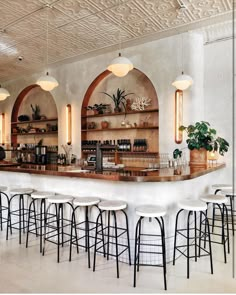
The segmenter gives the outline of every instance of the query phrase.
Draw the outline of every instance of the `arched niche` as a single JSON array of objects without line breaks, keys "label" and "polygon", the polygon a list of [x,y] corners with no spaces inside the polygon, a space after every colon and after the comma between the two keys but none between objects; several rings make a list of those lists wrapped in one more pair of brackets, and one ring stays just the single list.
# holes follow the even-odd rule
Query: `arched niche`
[{"label": "arched niche", "polygon": [[[30,124],[32,127],[39,128],[46,128],[48,123],[53,125],[57,124],[57,120],[58,114],[56,105],[53,97],[51,93],[47,91],[42,90],[40,86],[34,84],[27,87],[21,91],[16,100],[13,107],[11,118],[12,128],[16,126],[24,127]],[[37,143],[43,137],[43,145],[58,145],[58,139],[57,132],[47,132],[39,134],[15,135],[12,131],[12,143]],[[31,103],[35,108],[35,105],[39,105],[40,109],[40,115],[45,116],[46,119],[35,121],[33,121],[32,117],[32,113]],[[22,122],[17,124],[19,115],[26,115],[30,117],[30,121]]]},{"label": "arched niche", "polygon": [[[155,89],[149,78],[142,72],[137,69],[133,69],[126,76],[122,78],[114,76],[111,72],[107,70],[100,74],[91,84],[87,90],[83,100],[81,112],[82,116],[81,121],[82,130],[81,135],[82,140],[111,140],[113,141],[119,139],[131,139],[132,144],[135,139],[147,139],[149,148],[149,152],[155,154],[157,157],[159,150],[159,134],[158,97]],[[151,99],[151,105],[146,108],[145,111],[134,111],[128,112],[126,116],[117,114],[89,115],[86,109],[87,106],[91,106],[102,103],[111,105],[112,113],[114,108],[113,100],[101,92],[105,92],[111,94],[116,93],[118,88],[125,90],[125,93],[134,93],[128,97],[133,101],[134,101],[136,97],[146,97]],[[109,121],[109,128],[104,130],[97,130],[101,128],[101,120],[105,120]],[[131,128],[121,128],[121,124],[124,120],[129,122],[131,124]],[[91,121],[96,123],[96,130],[88,130],[88,126]],[[142,124],[146,119],[148,122],[147,128],[141,128]]]}]

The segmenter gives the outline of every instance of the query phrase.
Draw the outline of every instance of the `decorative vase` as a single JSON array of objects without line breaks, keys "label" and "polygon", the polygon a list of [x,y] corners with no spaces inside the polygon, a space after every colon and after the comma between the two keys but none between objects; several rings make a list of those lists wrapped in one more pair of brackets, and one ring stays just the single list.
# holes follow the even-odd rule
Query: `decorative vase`
[{"label": "decorative vase", "polygon": [[109,122],[107,121],[102,121],[101,124],[102,129],[107,129],[109,125]]},{"label": "decorative vase", "polygon": [[121,112],[121,108],[119,107],[115,107],[114,110],[115,113],[120,113]]},{"label": "decorative vase", "polygon": [[196,149],[190,150],[190,166],[199,167],[207,167],[207,150],[203,148],[202,148],[198,150]]}]

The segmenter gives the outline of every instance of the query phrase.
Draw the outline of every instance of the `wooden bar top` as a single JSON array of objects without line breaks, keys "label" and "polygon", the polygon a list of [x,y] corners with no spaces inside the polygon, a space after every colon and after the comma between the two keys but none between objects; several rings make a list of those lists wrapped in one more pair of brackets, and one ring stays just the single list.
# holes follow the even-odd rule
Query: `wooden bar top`
[{"label": "wooden bar top", "polygon": [[195,168],[189,166],[179,167],[177,169],[169,168],[162,168],[157,170],[153,170],[140,168],[130,168],[128,167],[121,170],[112,171],[106,170],[102,172],[96,172],[93,170],[83,170],[77,166],[44,165],[28,164],[23,164],[16,166],[16,164],[8,165],[0,165],[0,171],[16,172],[21,173],[26,173],[42,175],[60,176],[67,177],[72,177],[92,179],[97,179],[115,181],[147,182],[157,182],[180,181],[187,180],[195,178],[215,171],[221,169],[225,167],[225,163],[222,163],[211,165],[206,168],[202,167],[193,167]]}]

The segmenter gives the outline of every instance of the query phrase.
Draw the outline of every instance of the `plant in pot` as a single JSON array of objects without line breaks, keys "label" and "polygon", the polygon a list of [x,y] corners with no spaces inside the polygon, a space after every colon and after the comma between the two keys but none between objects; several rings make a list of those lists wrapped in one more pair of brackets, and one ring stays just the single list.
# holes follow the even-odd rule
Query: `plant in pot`
[{"label": "plant in pot", "polygon": [[125,111],[126,109],[126,97],[131,94],[133,94],[134,93],[129,93],[125,94],[125,90],[122,90],[118,88],[116,93],[112,95],[109,94],[105,92],[101,92],[108,96],[113,100],[115,106],[114,111],[116,113],[120,112],[122,111],[121,106],[122,105]]},{"label": "plant in pot", "polygon": [[39,105],[36,104],[35,107],[31,104],[31,108],[33,112],[32,117],[33,120],[40,120],[41,118],[40,113],[40,109]]},{"label": "plant in pot", "polygon": [[101,103],[99,104],[95,104],[92,106],[88,106],[87,105],[86,110],[90,111],[88,110],[93,110],[94,112],[94,114],[103,114],[104,110],[106,109],[108,105],[107,104],[103,104]]},{"label": "plant in pot", "polygon": [[211,127],[209,123],[204,121],[200,121],[185,127],[186,126],[180,126],[179,130],[186,132],[188,137],[186,141],[187,145],[190,150],[190,165],[199,166],[206,166],[207,162],[207,152],[219,152],[220,155],[224,156],[224,153],[228,151],[229,144],[224,138],[217,136],[216,130]]}]

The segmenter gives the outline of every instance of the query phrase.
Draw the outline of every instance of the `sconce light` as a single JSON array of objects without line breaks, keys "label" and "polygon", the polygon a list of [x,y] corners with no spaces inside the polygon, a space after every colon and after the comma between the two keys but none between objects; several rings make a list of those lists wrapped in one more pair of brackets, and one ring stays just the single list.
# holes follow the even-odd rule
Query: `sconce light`
[{"label": "sconce light", "polygon": [[71,137],[72,126],[71,121],[72,117],[71,119],[71,105],[69,104],[67,104],[66,109],[66,141],[68,145],[71,145],[72,140]]},{"label": "sconce light", "polygon": [[5,115],[3,112],[0,116],[0,138],[1,144],[4,144],[5,140]]},{"label": "sconce light", "polygon": [[183,138],[182,131],[179,130],[179,128],[183,123],[183,91],[181,90],[176,90],[175,93],[175,141],[178,145],[179,144],[182,142]]}]

